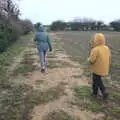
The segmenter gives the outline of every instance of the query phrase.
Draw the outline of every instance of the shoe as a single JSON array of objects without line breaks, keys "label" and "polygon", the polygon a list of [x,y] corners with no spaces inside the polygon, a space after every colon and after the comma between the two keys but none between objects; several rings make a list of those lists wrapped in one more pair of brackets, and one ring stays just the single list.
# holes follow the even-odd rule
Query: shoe
[{"label": "shoe", "polygon": [[45,69],[41,69],[41,73],[45,73]]},{"label": "shoe", "polygon": [[97,98],[97,95],[96,95],[92,93],[91,94],[92,97]]},{"label": "shoe", "polygon": [[107,100],[109,95],[109,93],[104,93],[103,96],[103,100]]}]

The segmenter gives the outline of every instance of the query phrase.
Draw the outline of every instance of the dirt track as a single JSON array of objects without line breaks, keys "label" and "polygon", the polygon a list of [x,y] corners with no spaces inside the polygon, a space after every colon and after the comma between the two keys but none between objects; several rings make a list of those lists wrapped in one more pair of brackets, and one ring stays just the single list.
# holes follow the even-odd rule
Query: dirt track
[{"label": "dirt track", "polygon": [[[32,116],[33,119],[31,120],[41,120],[51,112],[56,111],[61,111],[61,110],[67,113],[72,116],[80,118],[80,120],[91,120],[100,118],[103,115],[99,114],[94,114],[90,112],[85,111],[81,111],[74,105],[70,105],[69,103],[73,101],[74,101],[75,95],[74,97],[74,92],[72,88],[76,85],[84,86],[88,86],[88,82],[87,78],[83,75],[83,71],[81,65],[78,63],[74,62],[70,60],[68,55],[66,54],[64,50],[59,50],[60,47],[56,47],[56,41],[59,41],[59,43],[61,39],[56,36],[55,34],[51,34],[53,38],[53,45],[54,49],[52,54],[50,55],[48,55],[48,62],[51,61],[54,63],[59,64],[61,63],[61,65],[59,65],[53,68],[48,68],[47,72],[44,74],[41,73],[39,68],[38,66],[38,70],[32,72],[31,81],[32,81],[31,84],[35,90],[38,90],[45,91],[58,85],[61,84],[64,86],[64,92],[65,94],[61,96],[60,97],[59,99],[37,106],[33,109]],[[40,66],[39,65],[39,57],[36,55],[31,56],[36,59],[34,63],[34,65]],[[42,84],[38,85],[36,85],[36,80],[42,80]],[[78,78],[72,77],[76,75],[80,75],[82,77]],[[31,52],[33,53],[36,51],[35,48],[32,48]],[[64,64],[65,62],[65,66]]]}]

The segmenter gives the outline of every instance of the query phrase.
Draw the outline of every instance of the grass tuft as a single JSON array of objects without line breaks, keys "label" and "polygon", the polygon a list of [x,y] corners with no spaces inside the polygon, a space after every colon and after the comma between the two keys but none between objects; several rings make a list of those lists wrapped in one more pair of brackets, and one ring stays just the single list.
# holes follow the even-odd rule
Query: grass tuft
[{"label": "grass tuft", "polygon": [[95,98],[90,95],[91,93],[91,88],[87,86],[76,86],[74,89],[76,98],[75,102],[71,103],[78,106],[80,106],[78,107],[82,110],[89,110],[96,113],[103,112],[105,115],[106,119],[110,117],[113,119],[114,119],[118,120],[116,119],[120,118],[119,111],[120,113],[119,97],[120,99],[119,94],[120,96],[119,92],[117,95],[116,92],[111,92],[110,96],[107,101],[102,100],[102,98],[101,97]]}]

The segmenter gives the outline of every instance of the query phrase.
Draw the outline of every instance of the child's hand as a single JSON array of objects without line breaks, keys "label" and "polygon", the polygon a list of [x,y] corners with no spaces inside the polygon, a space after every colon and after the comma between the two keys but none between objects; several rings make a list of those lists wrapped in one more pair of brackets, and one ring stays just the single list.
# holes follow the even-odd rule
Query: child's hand
[{"label": "child's hand", "polygon": [[52,52],[52,48],[50,48],[49,51]]},{"label": "child's hand", "polygon": [[87,62],[90,66],[91,64],[90,57],[89,59],[88,57]]},{"label": "child's hand", "polygon": [[91,85],[92,84],[92,80],[89,80],[88,83],[89,84]]}]

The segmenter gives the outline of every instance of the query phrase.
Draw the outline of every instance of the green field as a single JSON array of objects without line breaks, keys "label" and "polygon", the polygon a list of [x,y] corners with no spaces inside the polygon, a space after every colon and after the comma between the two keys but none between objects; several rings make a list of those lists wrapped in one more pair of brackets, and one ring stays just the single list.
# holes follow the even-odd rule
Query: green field
[{"label": "green field", "polygon": [[[72,59],[77,60],[80,64],[85,65],[87,64],[87,58],[89,54],[89,45],[88,43],[93,35],[94,35],[95,32],[58,32],[57,35],[59,37],[63,40],[64,44],[64,47],[67,52],[71,57]],[[111,69],[110,73],[112,81],[119,83],[120,86],[120,80],[119,82],[120,78],[120,33],[116,32],[102,32],[105,34],[106,38],[107,39],[112,52],[112,62]]]},{"label": "green field", "polygon": [[[72,111],[83,112],[87,110],[91,112],[95,115],[101,113],[105,116],[91,120],[120,120],[120,80],[119,82],[120,74],[120,50],[119,45],[120,47],[119,33],[113,32],[104,32],[109,42],[112,52],[112,64],[110,74],[110,76],[106,78],[105,82],[110,93],[109,99],[107,101],[103,101],[100,96],[96,99],[90,96],[91,88],[88,84],[84,86],[80,84],[77,84],[79,80],[86,83],[88,82],[88,78],[91,74],[88,68],[87,58],[89,51],[88,42],[94,33],[92,32],[57,32],[56,35],[52,32],[51,36],[53,39],[53,52],[48,54],[47,59],[48,57],[48,67],[49,71],[48,74],[42,77],[39,66],[39,59],[36,53],[35,45],[32,40],[33,34],[28,35],[23,37],[10,47],[7,51],[0,54],[0,92],[1,90],[0,97],[0,120],[32,120],[31,112],[35,106],[40,106],[41,111],[41,105],[44,106],[48,105],[49,106],[42,111],[45,112],[45,116],[43,116],[43,120],[78,120],[81,118],[81,115],[75,116],[70,112],[69,114],[69,107],[72,108]],[[49,107],[51,111],[51,104],[48,103],[53,103],[54,107],[53,111],[47,112]],[[66,108],[66,112],[62,108],[65,102]],[[78,67],[85,72],[79,73]],[[57,104],[60,104],[60,108],[56,111]],[[60,103],[62,97],[65,99]],[[35,85],[37,89],[33,89],[34,85]],[[33,79],[31,75],[32,75],[36,78]],[[80,63],[76,65],[76,61]],[[71,92],[75,93],[71,96]],[[60,38],[62,39],[57,39],[57,37]],[[69,97],[69,101],[67,101]],[[75,108],[72,106],[76,106]],[[36,113],[34,116],[36,117]],[[84,120],[84,119],[80,119],[80,120]]]},{"label": "green field", "polygon": [[[80,109],[84,110],[85,109],[90,110],[93,112],[103,112],[106,116],[104,120],[119,120],[120,118],[120,114],[119,116],[120,111],[120,107],[119,103],[120,99],[120,33],[114,32],[104,32],[105,35],[107,40],[108,40],[112,53],[112,63],[109,76],[104,78],[105,85],[106,85],[110,94],[109,101],[110,102],[105,103],[100,100],[95,100],[91,98],[90,98],[89,94],[90,88],[87,87],[87,88],[79,86],[78,85],[75,89],[77,100],[77,102],[76,103],[72,103],[80,107]],[[83,66],[84,70],[84,75],[88,77],[92,76],[91,75],[90,71],[88,68],[87,58],[89,54],[89,47],[88,43],[94,33],[95,32],[59,32],[55,34],[64,42],[64,48],[69,55],[71,59],[78,62]],[[88,100],[85,103],[84,99]]]}]

